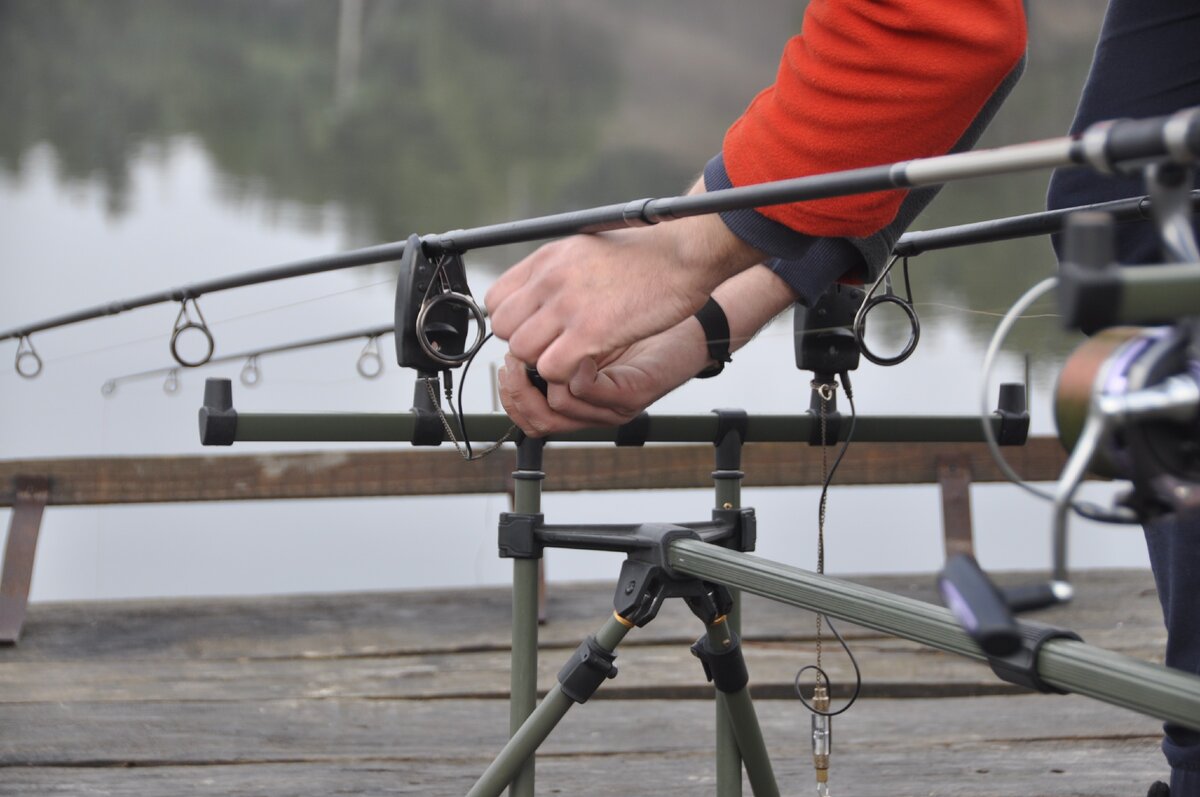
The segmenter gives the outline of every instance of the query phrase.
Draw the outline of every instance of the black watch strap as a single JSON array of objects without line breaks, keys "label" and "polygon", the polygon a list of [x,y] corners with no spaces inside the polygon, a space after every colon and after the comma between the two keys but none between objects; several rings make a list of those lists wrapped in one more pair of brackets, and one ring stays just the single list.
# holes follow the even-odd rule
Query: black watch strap
[{"label": "black watch strap", "polygon": [[709,357],[714,361],[697,374],[695,378],[709,378],[717,375],[723,371],[725,364],[731,361],[730,350],[730,331],[727,317],[719,304],[711,296],[705,304],[695,315],[703,330]]}]

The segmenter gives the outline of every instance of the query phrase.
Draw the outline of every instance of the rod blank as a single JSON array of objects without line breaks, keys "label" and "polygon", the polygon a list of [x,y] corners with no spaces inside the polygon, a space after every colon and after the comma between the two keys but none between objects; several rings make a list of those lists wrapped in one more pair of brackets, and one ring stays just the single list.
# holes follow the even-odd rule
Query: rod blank
[{"label": "rod blank", "polygon": [[[1111,215],[1116,222],[1123,223],[1150,220],[1154,202],[1147,196],[1124,199],[1009,217],[924,231],[914,231],[901,235],[892,253],[903,257],[914,256],[930,251],[974,244],[1000,241],[1062,232],[1067,217],[1076,212],[1089,211],[1103,212]],[[1193,213],[1200,211],[1200,190],[1191,191],[1191,208]]]},{"label": "rod blank", "polygon": [[[1086,166],[1109,171],[1121,163],[1200,155],[1200,112],[1187,108],[1172,116],[1140,120],[1124,120],[1094,125],[1079,138],[1064,137],[988,150],[980,150],[669,198],[646,199],[424,237],[422,242],[431,247],[459,251],[491,246],[542,240],[566,235],[648,225],[685,217],[894,189],[936,185],[957,180],[1044,168]],[[38,332],[155,304],[193,299],[206,294],[278,280],[400,259],[406,244],[394,242],[327,256],[311,258],[144,295],[132,299],[105,304],[0,332],[0,340],[22,338]]]}]

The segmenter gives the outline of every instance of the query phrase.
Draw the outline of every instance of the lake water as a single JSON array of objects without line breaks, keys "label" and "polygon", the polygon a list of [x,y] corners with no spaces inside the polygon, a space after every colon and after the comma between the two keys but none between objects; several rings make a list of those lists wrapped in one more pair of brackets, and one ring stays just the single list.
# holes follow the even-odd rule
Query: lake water
[{"label": "lake water", "polygon": [[[0,9],[0,328],[103,302],[270,264],[408,236],[679,190],[719,147],[723,131],[756,90],[770,81],[782,43],[800,22],[796,3],[763,0],[752,11],[716,2],[418,2],[401,4],[85,3],[6,1]],[[495,556],[495,519],[504,497],[464,497],[48,509],[33,584],[34,600],[387,589],[503,583],[509,566]],[[393,367],[372,382],[355,375],[358,341],[262,360],[263,383],[251,391],[236,384],[240,363],[182,375],[180,392],[168,397],[155,380],[124,384],[108,399],[98,389],[111,377],[170,364],[165,343],[178,308],[159,306],[35,335],[46,371],[35,381],[0,372],[0,458],[200,453],[194,422],[205,375],[235,376],[235,405],[244,411],[404,411],[411,403],[412,377]],[[924,330],[918,354],[898,369],[865,366],[854,378],[860,413],[974,413],[982,348],[1000,310],[1054,267],[1047,243],[1035,240],[922,256],[911,264]],[[393,270],[385,264],[212,295],[200,302],[224,353],[386,323],[391,317]],[[839,573],[935,570],[942,557],[939,504],[934,488],[835,488],[830,497],[827,568]],[[987,135],[991,146],[1065,131],[1099,23],[1100,5],[1079,1],[1031,8],[1031,63],[1024,81]],[[690,383],[654,409],[675,413],[738,405],[753,413],[799,412],[807,406],[807,376],[792,369],[790,317],[784,317],[743,350],[719,379]],[[1049,509],[1008,485],[973,488],[977,546],[982,563],[996,569],[1047,567]],[[708,491],[645,492],[621,495],[549,494],[544,509],[552,522],[701,519],[708,513]],[[815,489],[751,489],[743,498],[760,512],[760,553],[805,567],[815,562]],[[921,229],[1040,209],[1045,174],[949,188],[914,228]],[[1034,358],[1034,432],[1051,433],[1048,398],[1058,363],[1076,341],[1044,317],[1021,322],[997,375],[1020,380],[1024,351]],[[1073,566],[1145,566],[1140,531],[1076,524]],[[551,551],[547,557],[551,580],[612,578],[619,563],[610,555]],[[470,253],[467,264],[477,296],[521,252],[515,249]],[[493,409],[486,368],[476,366],[464,396],[467,412]],[[233,453],[286,449],[286,445],[241,444]],[[875,334],[882,340],[900,333],[885,322]],[[499,361],[503,350],[494,344],[480,358]],[[0,359],[16,354],[12,341],[0,343]]]}]

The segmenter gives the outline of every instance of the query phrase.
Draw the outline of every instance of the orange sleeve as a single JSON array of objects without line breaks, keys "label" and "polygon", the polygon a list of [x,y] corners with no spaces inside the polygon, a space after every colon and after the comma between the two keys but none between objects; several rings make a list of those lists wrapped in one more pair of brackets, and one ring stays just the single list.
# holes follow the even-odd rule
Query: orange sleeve
[{"label": "orange sleeve", "polygon": [[[959,140],[995,90],[1021,60],[1027,41],[1022,0],[812,0],[805,14],[801,33],[787,43],[774,85],[761,92],[726,134],[722,154],[729,181],[736,186],[943,154]],[[761,208],[757,212],[795,231],[814,236],[862,237],[880,230],[894,218],[906,192],[892,191]]]}]

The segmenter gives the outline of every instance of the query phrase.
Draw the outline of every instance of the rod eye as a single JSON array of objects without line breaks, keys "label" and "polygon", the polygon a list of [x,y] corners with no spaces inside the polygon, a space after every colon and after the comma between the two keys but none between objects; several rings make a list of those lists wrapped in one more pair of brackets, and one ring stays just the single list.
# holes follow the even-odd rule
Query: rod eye
[{"label": "rod eye", "polygon": [[[215,350],[215,342],[211,332],[205,324],[189,321],[181,325],[175,327],[172,333],[170,343],[170,349],[172,356],[182,367],[198,367],[207,363],[211,358]],[[205,354],[195,360],[185,359],[179,352],[178,344],[180,336],[188,330],[198,330],[202,335],[205,342]]]},{"label": "rod eye", "polygon": [[258,362],[257,356],[251,356],[246,361],[243,366],[239,375],[240,382],[247,387],[254,387],[261,383],[262,377]]},{"label": "rod eye", "polygon": [[18,374],[22,377],[28,379],[33,379],[40,375],[43,369],[43,363],[40,357],[35,351],[29,350],[18,353],[16,358],[15,367]]},{"label": "rod eye", "polygon": [[360,354],[356,362],[356,369],[361,377],[372,380],[381,376],[384,369],[383,361],[378,350],[378,337],[371,337]]},{"label": "rod eye", "polygon": [[17,374],[26,379],[32,379],[38,377],[43,369],[43,361],[36,351],[28,335],[22,335],[19,340],[14,366]]},{"label": "rod eye", "polygon": [[[215,349],[215,341],[195,298],[188,298],[181,301],[179,313],[174,324],[170,340],[170,352],[177,363],[185,367],[196,367],[206,364],[213,356]],[[197,330],[202,334],[205,342],[205,352],[203,356],[195,360],[187,360],[179,353],[179,340],[181,335],[188,330]],[[188,309],[189,302],[195,311],[198,320],[193,320]]]},{"label": "rod eye", "polygon": [[[898,296],[890,293],[873,297],[866,302],[855,320],[854,333],[861,352],[869,361],[882,366],[893,366],[902,363],[912,355],[918,345],[920,337],[920,323],[915,310],[911,304]],[[893,356],[883,356],[875,353],[868,347],[865,337],[866,320],[870,312],[882,304],[896,304],[905,313],[909,326],[909,337],[900,352]]]},{"label": "rod eye", "polygon": [[[423,302],[417,316],[415,326],[416,339],[423,352],[433,360],[447,367],[454,367],[471,359],[482,345],[485,335],[485,314],[471,296],[452,291],[447,291],[436,295]],[[453,335],[460,331],[447,324],[427,324],[428,315],[435,307],[446,303],[464,308],[475,321],[475,340],[459,354],[448,353],[444,351],[436,339],[438,332],[445,332]]]}]

